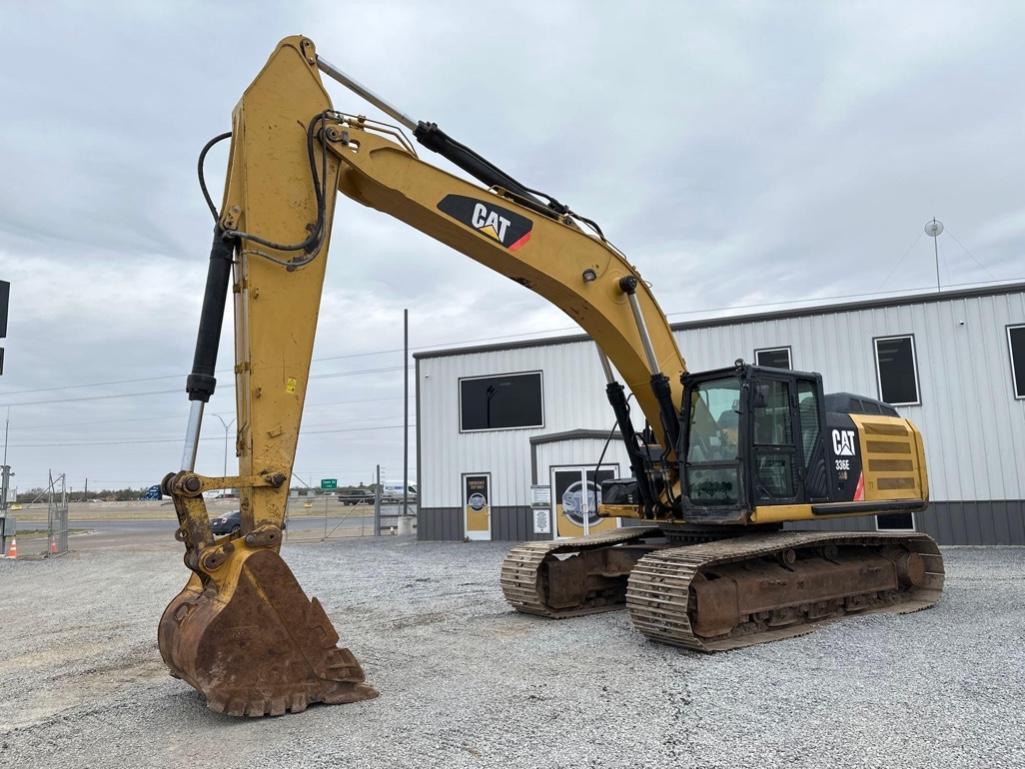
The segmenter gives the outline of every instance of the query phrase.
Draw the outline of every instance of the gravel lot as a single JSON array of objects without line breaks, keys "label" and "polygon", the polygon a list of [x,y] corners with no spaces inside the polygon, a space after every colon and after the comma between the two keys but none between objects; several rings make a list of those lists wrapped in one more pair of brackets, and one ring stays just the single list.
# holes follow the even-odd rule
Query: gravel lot
[{"label": "gravel lot", "polygon": [[162,608],[187,578],[175,543],[136,546],[133,550],[81,552],[51,561],[0,562],[0,762],[2,767],[422,767],[1019,767],[1025,764],[1025,549],[946,549],[948,588],[939,606],[908,616],[880,615],[851,619],[803,637],[707,657],[647,643],[631,629],[626,612],[555,622],[513,614],[503,602],[496,579],[505,544],[414,543],[389,537],[286,546],[286,558],[309,593],[317,596],[383,696],[375,700],[272,719],[234,719],[209,712],[191,687],[166,675],[156,647],[155,630]]}]

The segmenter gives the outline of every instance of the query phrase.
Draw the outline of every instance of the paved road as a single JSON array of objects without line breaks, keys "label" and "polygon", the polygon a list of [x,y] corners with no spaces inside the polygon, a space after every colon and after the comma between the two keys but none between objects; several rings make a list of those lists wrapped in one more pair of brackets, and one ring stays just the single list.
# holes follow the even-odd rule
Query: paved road
[{"label": "paved road", "polygon": [[[141,520],[112,520],[70,521],[70,528],[101,532],[105,534],[155,534],[166,533],[172,536],[177,526],[176,521],[164,519],[159,520],[145,519]],[[287,528],[289,532],[323,532],[325,525],[325,517],[300,516],[288,518]],[[373,527],[373,515],[367,516],[328,516],[326,523],[329,532],[336,526],[343,525],[347,528],[363,526]],[[23,526],[35,528],[31,523],[27,522]],[[389,519],[385,518],[385,525],[390,523]],[[46,528],[44,523],[40,528]]]},{"label": "paved road", "polygon": [[[173,538],[177,523],[171,518],[74,520],[73,516],[68,525],[76,532],[70,536],[69,545],[71,550],[147,549],[168,547],[177,548],[182,546]],[[373,532],[373,509],[361,508],[341,513],[331,510],[327,517],[311,515],[293,515],[287,521],[286,541],[304,541],[365,535],[370,536]],[[19,550],[23,556],[33,556],[46,551],[46,537],[24,536],[19,541]],[[387,527],[396,525],[397,505],[382,506],[382,524],[387,534]],[[21,521],[18,528],[25,531],[46,529],[46,521]],[[223,515],[223,511],[213,511],[211,518]]]}]

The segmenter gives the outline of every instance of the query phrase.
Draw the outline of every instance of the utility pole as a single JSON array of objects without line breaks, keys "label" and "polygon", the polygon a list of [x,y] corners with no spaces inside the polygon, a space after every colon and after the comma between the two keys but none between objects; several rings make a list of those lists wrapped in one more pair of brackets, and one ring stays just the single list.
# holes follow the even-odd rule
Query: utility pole
[{"label": "utility pole", "polygon": [[408,465],[409,443],[409,401],[408,365],[409,349],[408,322],[408,309],[404,309],[404,363],[403,368],[404,390],[404,418],[403,451],[403,516],[408,515],[408,507],[409,469]]},{"label": "utility pole", "polygon": [[0,509],[6,512],[8,504],[7,502],[9,490],[10,477],[11,475],[9,466],[5,464],[0,469],[2,473],[2,480],[0,480],[0,494],[2,494],[2,503],[0,503]]},{"label": "utility pole", "polygon": [[7,504],[8,495],[10,472],[10,468],[7,462],[8,436],[9,434],[10,408],[8,406],[5,424],[5,432],[4,447],[2,467],[2,482],[0,482],[0,493],[2,493],[2,499],[0,499],[0,508],[6,512],[8,503]]},{"label": "utility pole", "polygon": [[225,431],[224,458],[224,463],[223,476],[227,478],[227,465],[228,447],[229,429],[235,422],[235,418],[232,418],[228,423],[218,414],[213,414],[213,416],[217,417],[224,427]]},{"label": "utility pole", "polygon": [[376,473],[374,505],[374,536],[381,536],[381,492],[380,469],[380,465],[376,465]]}]

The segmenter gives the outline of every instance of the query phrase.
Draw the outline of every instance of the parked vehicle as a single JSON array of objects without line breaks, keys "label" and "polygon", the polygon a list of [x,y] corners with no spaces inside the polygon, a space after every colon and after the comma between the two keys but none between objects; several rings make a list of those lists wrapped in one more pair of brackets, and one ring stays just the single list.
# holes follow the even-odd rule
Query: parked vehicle
[{"label": "parked vehicle", "polygon": [[[382,483],[382,502],[391,503],[402,502],[404,497],[403,490],[403,483],[400,481],[386,481]],[[407,498],[410,503],[415,503],[417,500],[417,487],[414,485],[409,485]]]},{"label": "parked vehicle", "polygon": [[347,491],[338,494],[338,499],[342,504],[347,505],[374,504],[374,492],[368,489],[364,490]]},{"label": "parked vehicle", "polygon": [[[222,516],[210,520],[211,532],[217,535],[234,534],[240,531],[241,521],[240,510],[234,510]],[[281,526],[282,530],[287,529],[287,521],[283,521]]]},{"label": "parked vehicle", "polygon": [[211,519],[210,524],[212,533],[219,535],[237,533],[240,529],[241,523],[240,510],[235,510],[217,518]]}]

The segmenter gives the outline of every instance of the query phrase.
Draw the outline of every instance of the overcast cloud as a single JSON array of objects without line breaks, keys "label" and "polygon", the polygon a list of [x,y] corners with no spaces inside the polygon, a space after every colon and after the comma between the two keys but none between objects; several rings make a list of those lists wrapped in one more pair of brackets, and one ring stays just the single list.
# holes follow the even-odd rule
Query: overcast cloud
[{"label": "overcast cloud", "polygon": [[[434,2],[57,3],[4,0],[0,4],[0,105],[0,277],[13,285],[0,403],[11,404],[9,460],[21,489],[44,483],[48,468],[66,473],[73,488],[148,485],[178,467],[187,403],[183,388],[195,339],[211,224],[195,181],[195,155],[209,137],[230,127],[230,110],[277,42],[287,34],[308,34],[323,55],[419,119],[432,120],[524,181],[554,194],[599,223],[653,284],[661,305],[676,320],[713,308],[928,287],[934,280],[931,245],[919,234],[926,219],[937,215],[970,254],[949,237],[941,240],[946,285],[1025,277],[1025,157],[1021,150],[1025,113],[1025,4],[916,3]],[[389,218],[339,199],[316,353],[304,429],[318,432],[301,438],[296,470],[301,477],[368,480],[375,460],[391,478],[401,477],[401,308],[409,307],[414,347],[570,328],[571,321],[533,294]],[[223,428],[208,418],[198,468],[214,475],[222,466]],[[329,82],[336,107],[378,115],[373,108]],[[225,377],[208,409],[231,419],[235,405]],[[219,178],[224,153],[211,158],[212,177]],[[221,368],[230,368],[230,344],[222,344]]]}]

